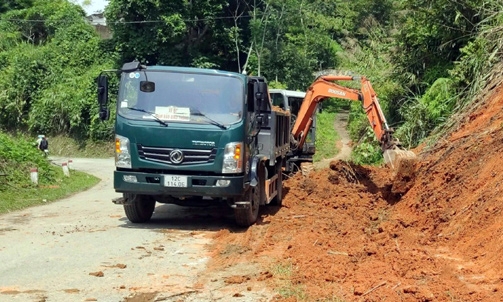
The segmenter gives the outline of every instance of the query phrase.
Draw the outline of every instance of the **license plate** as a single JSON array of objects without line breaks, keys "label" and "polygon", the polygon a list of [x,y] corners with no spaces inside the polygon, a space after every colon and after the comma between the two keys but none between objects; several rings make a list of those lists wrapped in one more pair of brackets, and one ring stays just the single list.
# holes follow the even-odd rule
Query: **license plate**
[{"label": "license plate", "polygon": [[167,187],[187,187],[187,176],[169,175],[165,175],[164,178],[164,186]]}]

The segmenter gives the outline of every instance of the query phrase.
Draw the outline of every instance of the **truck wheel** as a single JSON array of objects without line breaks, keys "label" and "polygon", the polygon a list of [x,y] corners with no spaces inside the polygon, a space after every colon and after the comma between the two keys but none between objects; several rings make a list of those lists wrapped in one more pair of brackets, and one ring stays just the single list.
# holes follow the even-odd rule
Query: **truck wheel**
[{"label": "truck wheel", "polygon": [[282,171],[283,173],[282,166],[282,162],[280,161],[276,162],[275,171],[276,172],[278,176],[277,181],[277,194],[273,199],[271,203],[272,205],[281,206],[282,206],[282,201],[283,195],[282,190],[283,192],[282,183]]},{"label": "truck wheel", "polygon": [[250,187],[249,191],[244,195],[249,197],[246,200],[251,202],[250,206],[243,207],[239,207],[235,208],[235,218],[236,222],[239,226],[248,227],[255,223],[258,217],[260,203],[261,189],[262,183],[260,180],[258,185],[254,187]]},{"label": "truck wheel", "polygon": [[125,213],[129,221],[133,223],[143,223],[149,221],[154,211],[156,201],[151,197],[146,195],[132,194],[124,194],[125,201],[124,206]]}]

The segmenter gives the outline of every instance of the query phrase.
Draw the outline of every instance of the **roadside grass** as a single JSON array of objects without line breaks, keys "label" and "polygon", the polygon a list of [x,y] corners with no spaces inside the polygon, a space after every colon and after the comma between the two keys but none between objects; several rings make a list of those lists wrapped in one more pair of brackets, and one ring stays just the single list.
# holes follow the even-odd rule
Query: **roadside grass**
[{"label": "roadside grass", "polygon": [[297,300],[304,301],[306,300],[306,295],[303,289],[299,286],[292,283],[291,279],[293,272],[293,265],[290,263],[279,263],[274,265],[271,269],[273,275],[279,287],[277,291],[281,296],[285,298],[289,298],[293,297]]},{"label": "roadside grass", "polygon": [[[0,213],[4,213],[19,210],[28,207],[54,201],[87,189],[97,184],[100,180],[93,176],[77,171],[72,170],[69,177],[65,176],[61,167],[53,164],[46,158],[42,155],[41,151],[36,148],[35,138],[26,134],[21,133],[13,134],[0,131]],[[38,170],[38,184],[34,184],[31,179],[30,171],[35,168]],[[49,139],[49,150],[51,150],[51,142]],[[95,154],[103,151],[96,149]]]},{"label": "roadside grass", "polygon": [[99,141],[99,142],[88,140],[83,141],[65,136],[53,136],[55,137],[48,136],[49,146],[49,151],[51,156],[57,156],[79,158],[77,157],[88,158],[106,158],[114,156],[114,142],[112,141],[107,142]]},{"label": "roadside grass", "polygon": [[[94,176],[81,172],[73,170],[70,171],[70,177],[66,177],[60,167],[55,166],[51,166],[51,171],[54,176],[55,181],[50,184],[42,184],[29,186],[6,182],[6,180],[0,178],[0,214],[23,209],[29,207],[49,203],[88,189],[99,183],[100,179]],[[26,177],[30,178],[28,172]]]},{"label": "roadside grass", "polygon": [[318,162],[324,159],[332,158],[340,151],[337,147],[336,142],[340,140],[339,134],[335,131],[334,127],[334,123],[337,115],[335,112],[323,111],[317,115],[316,142],[316,152],[313,158],[314,162]]},{"label": "roadside grass", "polygon": [[304,290],[301,285],[294,285],[291,280],[293,273],[293,264],[289,262],[284,263],[278,263],[272,266],[271,271],[279,287],[277,291],[284,298],[295,298],[295,301],[307,301],[330,302],[343,302],[346,300],[336,297],[328,297],[326,298],[313,300]]}]

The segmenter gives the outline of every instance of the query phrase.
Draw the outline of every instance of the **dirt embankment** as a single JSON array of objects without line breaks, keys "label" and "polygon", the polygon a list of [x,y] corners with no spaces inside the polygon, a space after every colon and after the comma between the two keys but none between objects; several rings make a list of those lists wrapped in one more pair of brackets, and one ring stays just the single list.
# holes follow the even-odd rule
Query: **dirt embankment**
[{"label": "dirt embankment", "polygon": [[[348,301],[503,301],[503,213],[503,156],[503,88],[498,81],[488,90],[476,109],[465,117],[454,131],[437,142],[435,146],[422,152],[417,167],[417,176],[411,189],[402,197],[391,193],[391,171],[386,168],[353,166],[341,161],[333,161],[329,168],[312,172],[307,178],[299,174],[285,182],[286,192],[283,207],[263,214],[260,222],[246,231],[246,241],[242,234],[222,231],[216,236],[216,246],[240,246],[238,257],[216,249],[214,263],[225,266],[237,261],[261,263],[264,270],[246,282],[265,282],[285,294],[278,301],[301,301],[303,296],[309,301],[339,298]],[[282,267],[284,272],[279,274],[275,268]]]}]

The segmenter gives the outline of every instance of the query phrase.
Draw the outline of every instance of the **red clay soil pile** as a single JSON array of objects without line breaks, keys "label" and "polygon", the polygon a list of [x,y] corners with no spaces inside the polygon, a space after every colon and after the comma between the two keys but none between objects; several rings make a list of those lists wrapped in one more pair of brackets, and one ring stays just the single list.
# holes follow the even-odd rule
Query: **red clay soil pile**
[{"label": "red clay soil pile", "polygon": [[[248,261],[261,264],[263,270],[254,281],[252,277],[250,282],[263,280],[267,275],[268,285],[285,294],[277,297],[277,301],[361,301],[503,301],[503,87],[498,83],[485,91],[486,95],[478,104],[476,109],[465,117],[452,132],[446,135],[427,151],[423,150],[418,161],[416,179],[405,195],[393,194],[391,171],[387,168],[355,166],[341,161],[332,162],[329,169],[313,172],[307,177],[298,174],[286,181],[283,207],[264,213],[258,224],[249,228],[245,233],[220,232],[216,237],[219,246],[240,245],[239,257],[229,256],[227,261]],[[273,267],[281,267],[288,270],[288,276],[279,273]]]}]

